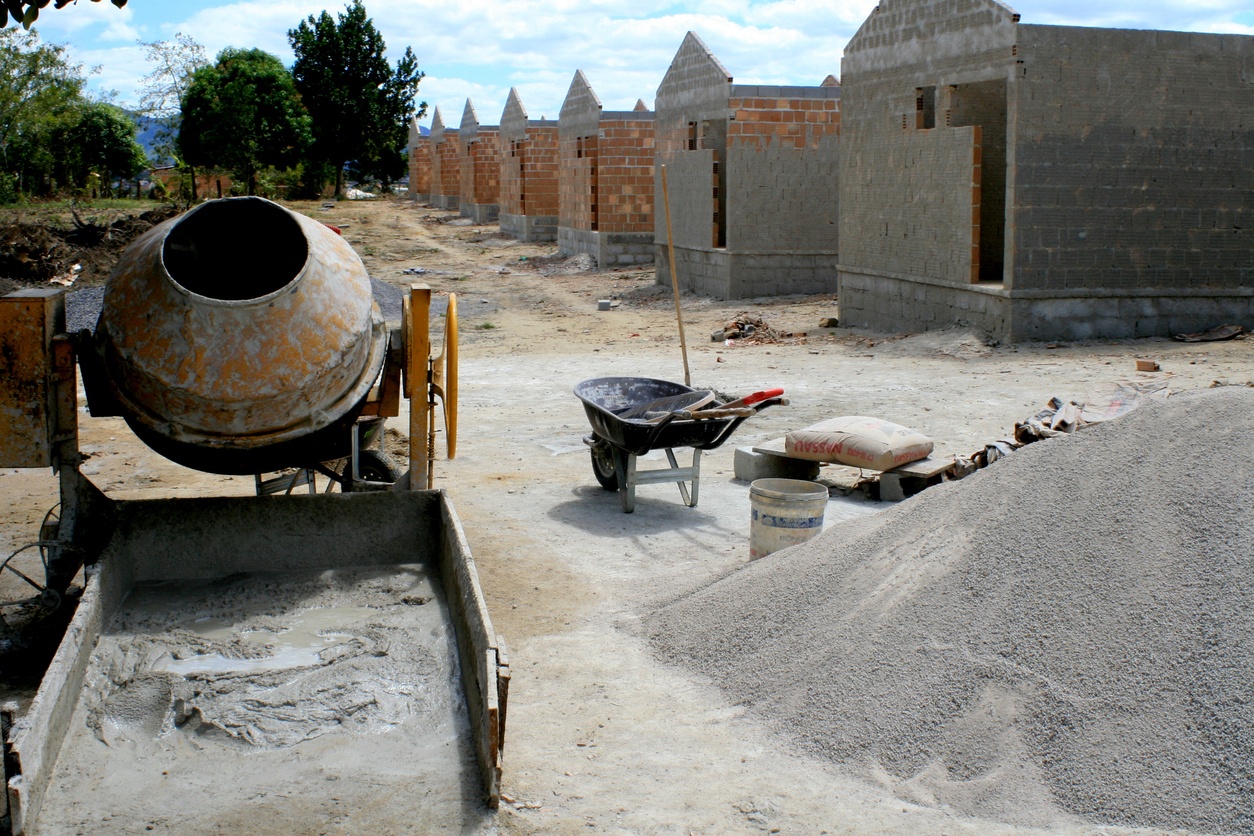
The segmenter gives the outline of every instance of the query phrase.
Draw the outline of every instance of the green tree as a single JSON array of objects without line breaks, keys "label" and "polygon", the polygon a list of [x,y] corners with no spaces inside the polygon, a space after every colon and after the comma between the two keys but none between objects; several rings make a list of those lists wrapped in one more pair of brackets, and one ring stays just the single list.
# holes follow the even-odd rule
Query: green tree
[{"label": "green tree", "polygon": [[157,123],[153,145],[156,164],[167,164],[172,160],[187,176],[179,179],[191,187],[184,191],[187,198],[194,201],[196,197],[196,169],[179,158],[177,139],[181,112],[181,101],[190,86],[195,71],[209,64],[204,47],[192,38],[182,33],[177,33],[172,41],[139,42],[152,69],[144,78],[140,90],[140,112]]},{"label": "green tree", "polygon": [[16,178],[19,191],[40,191],[47,188],[58,155],[54,134],[76,121],[84,104],[83,91],[85,79],[81,66],[68,62],[63,46],[42,43],[36,34],[10,28],[0,29],[0,169]]},{"label": "green tree", "polygon": [[88,186],[92,174],[98,175],[103,185],[107,186],[115,178],[129,179],[149,164],[145,152],[136,140],[136,125],[128,115],[115,106],[105,103],[92,103],[81,109],[77,121],[58,131],[57,142],[60,152],[56,169],[62,174],[63,182],[77,186]]},{"label": "green tree", "polygon": [[152,69],[143,79],[140,90],[139,112],[159,123],[155,138],[156,149],[168,158],[177,152],[176,141],[181,101],[190,86],[194,71],[209,64],[204,47],[189,36],[177,33],[172,41],[139,42]]},{"label": "green tree", "polygon": [[198,166],[222,166],[247,183],[247,194],[255,194],[258,172],[269,167],[287,168],[299,162],[310,141],[310,118],[302,107],[290,73],[275,56],[263,51],[228,48],[220,53],[215,64],[196,70],[182,100],[178,147],[186,163]]},{"label": "green tree", "polygon": [[381,178],[386,184],[405,170],[403,151],[407,141],[409,117],[425,115],[425,101],[414,113],[414,100],[423,74],[409,46],[394,69],[387,63],[385,42],[371,21],[361,0],[353,0],[335,21],[325,10],[316,18],[312,15],[287,33],[296,57],[291,71],[303,101],[313,120],[313,144],[310,155],[310,167],[328,166],[335,171],[336,194],[342,194],[345,165],[351,162],[358,176]]},{"label": "green tree", "polygon": [[[15,23],[20,23],[28,31],[38,18],[41,10],[49,5],[50,0],[0,0],[0,28],[6,27],[11,20]],[[78,0],[53,0],[52,4],[55,9],[61,9]],[[118,8],[126,6],[128,0],[111,0],[112,4]],[[93,3],[100,0],[92,0]]]}]

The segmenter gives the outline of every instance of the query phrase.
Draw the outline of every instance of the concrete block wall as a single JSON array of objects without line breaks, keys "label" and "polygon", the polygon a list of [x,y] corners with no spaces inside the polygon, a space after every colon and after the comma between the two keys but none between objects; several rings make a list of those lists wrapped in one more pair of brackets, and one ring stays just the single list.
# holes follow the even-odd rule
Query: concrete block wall
[{"label": "concrete block wall", "polygon": [[[676,247],[674,251],[677,276],[685,277],[684,289],[722,299],[735,299],[794,294],[831,293],[837,286],[839,271],[837,260],[829,253],[732,253],[724,249]],[[670,285],[670,253],[667,247],[658,245],[656,254],[658,282]]]},{"label": "concrete block wall", "polygon": [[500,173],[500,223],[502,232],[526,242],[556,240],[558,221],[558,169],[559,145],[558,122],[554,120],[530,120],[516,90],[512,89],[501,118],[500,133],[501,156]]},{"label": "concrete block wall", "polygon": [[[901,0],[880,4],[847,47],[843,67],[841,205],[863,200],[858,213],[841,212],[841,318],[850,324],[898,330],[980,321],[1004,339],[1063,339],[1165,335],[1235,320],[1249,326],[1254,282],[1254,197],[1249,185],[1254,169],[1254,37],[1026,25],[1009,9],[989,0]],[[958,189],[911,191],[908,168],[883,157],[909,136],[979,128],[978,191],[973,188],[970,267],[980,287],[960,288],[966,268],[962,246],[951,247],[951,257],[927,261],[921,248],[887,246],[894,218],[918,218],[908,203],[922,194],[932,201],[958,199]],[[884,218],[878,230],[861,206]]]},{"label": "concrete block wall", "polygon": [[842,158],[840,205],[857,209],[840,213],[841,269],[927,278],[950,284],[970,284],[978,270],[973,249],[978,228],[977,127],[930,130],[894,131],[872,143],[859,141],[856,129],[848,129],[843,138],[861,150],[855,159]]},{"label": "concrete block wall", "polygon": [[1085,289],[1130,291],[1205,291],[1221,295],[1254,285],[1254,37],[1020,25],[1018,43],[1018,104],[1014,158],[1014,288],[1066,293]]},{"label": "concrete block wall", "polygon": [[[759,147],[729,143],[726,163],[727,173],[726,247],[733,252],[827,253],[832,259],[833,275],[839,246],[840,195],[839,189],[840,136],[826,133],[813,147],[794,147],[786,142]],[[835,292],[834,284],[825,290]]]},{"label": "concrete block wall", "polygon": [[[739,85],[696,34],[689,32],[657,92],[657,157],[667,168],[677,276],[682,287],[722,298],[835,290],[838,230],[839,87],[794,87]],[[659,251],[658,283],[670,284],[665,218],[660,210],[654,219]],[[660,174],[655,179],[655,192],[661,194]]]},{"label": "concrete block wall", "polygon": [[501,212],[498,218],[501,232],[524,242],[552,242],[558,239],[558,220],[556,216],[537,216],[523,215]]},{"label": "concrete block wall", "polygon": [[[841,77],[847,95],[855,91],[864,96],[874,93],[862,85],[863,80],[885,74],[913,81],[919,73],[901,74],[910,68],[924,68],[924,75],[946,75],[951,68],[959,70],[958,80],[969,80],[973,71],[981,78],[980,65],[1002,67],[1003,78],[1008,71],[1006,62],[1015,43],[1018,14],[995,0],[892,0],[878,4],[845,47]],[[915,110],[912,88],[906,99],[910,116]],[[872,111],[858,110],[868,116]]]},{"label": "concrete block wall", "polygon": [[[695,32],[687,32],[656,93],[655,152],[658,165],[654,186],[657,203],[655,215],[655,237],[660,249],[667,244],[666,218],[662,201],[661,165],[666,165],[674,246],[710,249],[720,246],[716,214],[722,210],[717,195],[716,164],[724,153],[728,104],[733,78]],[[690,262],[697,273],[703,272],[702,261],[677,257],[680,284],[685,287],[710,287],[710,279],[693,274],[691,283],[685,271]],[[670,284],[669,268],[663,272],[659,267],[658,282]],[[713,137],[706,133],[711,123],[716,124]]]},{"label": "concrete block wall", "polygon": [[[672,154],[666,163],[667,190],[675,247],[715,248],[717,237],[714,226],[718,203],[714,196],[716,151],[701,149]],[[665,208],[662,202],[661,174],[659,170],[655,185],[657,204],[655,239],[659,247],[664,247],[668,240]],[[659,281],[670,284],[669,272],[663,276],[659,271]]]},{"label": "concrete block wall", "polygon": [[[964,324],[1006,339],[1012,331],[1009,294],[1003,284],[973,285],[980,277],[980,240],[1005,222],[982,218],[985,147],[982,121],[997,109],[977,105],[971,86],[1004,83],[1013,73],[1018,15],[994,0],[901,0],[879,4],[847,46],[842,64],[839,293],[842,323],[885,330],[918,330]],[[1009,91],[998,118],[1012,125],[1015,97]],[[959,102],[950,100],[956,85]]]},{"label": "concrete block wall", "polygon": [[655,245],[651,233],[618,233],[584,230],[559,226],[557,233],[559,253],[569,255],[585,253],[593,256],[601,268],[636,266],[653,264]]},{"label": "concrete block wall", "polygon": [[893,276],[878,272],[862,272],[841,263],[839,279],[839,303],[841,324],[889,331],[942,329],[957,326],[981,331],[1000,339],[1011,339],[1013,320],[1010,292],[1000,285],[988,284],[957,285],[913,276]]}]

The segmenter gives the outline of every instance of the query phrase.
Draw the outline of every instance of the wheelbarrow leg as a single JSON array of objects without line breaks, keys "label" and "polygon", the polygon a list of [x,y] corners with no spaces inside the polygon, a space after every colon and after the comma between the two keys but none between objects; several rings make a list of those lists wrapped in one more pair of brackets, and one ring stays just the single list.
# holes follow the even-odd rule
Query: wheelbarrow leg
[{"label": "wheelbarrow leg", "polygon": [[[694,448],[691,472],[691,496],[687,484],[681,479],[676,481],[683,500],[688,507],[696,507],[698,500],[700,478],[699,474],[701,450]],[[680,469],[672,448],[665,448],[665,453],[672,469]]]},{"label": "wheelbarrow leg", "polygon": [[636,474],[636,456],[614,446],[613,453],[615,468],[618,479],[620,496],[624,513],[633,513],[635,504]]}]

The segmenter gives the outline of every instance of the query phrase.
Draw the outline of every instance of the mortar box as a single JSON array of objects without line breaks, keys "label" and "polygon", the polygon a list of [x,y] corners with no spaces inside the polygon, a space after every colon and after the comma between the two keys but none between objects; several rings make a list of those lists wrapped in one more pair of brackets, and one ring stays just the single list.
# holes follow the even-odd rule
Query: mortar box
[{"label": "mortar box", "polygon": [[[306,496],[229,497],[111,502],[113,532],[98,561],[88,567],[85,588],[74,617],[27,713],[13,723],[5,742],[7,785],[13,833],[53,830],[107,821],[106,804],[120,804],[128,816],[156,815],[177,831],[182,799],[195,797],[199,806],[185,816],[208,815],[224,828],[247,832],[269,803],[275,815],[324,816],[330,798],[366,832],[426,821],[434,828],[458,821],[470,829],[483,823],[499,799],[509,671],[502,640],[494,634],[466,538],[444,491],[397,491]],[[271,647],[250,656],[248,650],[301,633],[293,625],[304,617],[316,625],[305,630],[304,660],[290,661]],[[193,636],[191,644],[172,652],[161,649],[170,636]],[[259,660],[265,673],[255,682],[237,670]],[[76,786],[89,794],[85,812],[72,809]],[[434,706],[444,718],[442,726],[422,714]],[[220,647],[243,648],[243,652],[214,653],[215,634]],[[229,785],[249,788],[232,797]]]}]

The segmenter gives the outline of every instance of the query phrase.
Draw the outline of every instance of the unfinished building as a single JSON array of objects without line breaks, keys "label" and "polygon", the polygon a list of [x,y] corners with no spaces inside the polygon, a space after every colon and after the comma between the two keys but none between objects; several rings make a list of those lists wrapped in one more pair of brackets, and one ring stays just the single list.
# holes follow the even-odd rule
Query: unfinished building
[{"label": "unfinished building", "polygon": [[1254,323],[1254,36],[1023,25],[1015,11],[992,0],[882,0],[845,49],[843,76],[839,295],[842,324],[901,331],[968,324],[1008,341],[1140,337],[1202,330],[1221,323]]},{"label": "unfinished building", "polygon": [[460,179],[459,202],[461,215],[471,218],[476,224],[496,223],[499,213],[499,200],[501,160],[498,127],[480,125],[472,100],[467,99],[457,137]]},{"label": "unfinished building", "polygon": [[577,70],[559,114],[559,208],[558,247],[562,255],[592,254],[601,268],[619,265],[652,263],[654,248],[654,114],[641,106],[635,111],[605,111],[583,72]]},{"label": "unfinished building", "polygon": [[525,242],[555,241],[557,237],[559,207],[558,188],[559,129],[557,120],[530,120],[516,88],[511,88],[500,122],[500,212],[499,219],[501,232]]},{"label": "unfinished building", "polygon": [[671,283],[660,165],[666,166],[676,276],[681,287],[703,294],[726,298],[836,291],[838,268],[838,176],[841,87],[832,77],[821,87],[739,85],[695,33],[688,32],[657,92],[656,117],[658,210],[655,215],[659,283]]},{"label": "unfinished building", "polygon": [[411,117],[410,122],[407,147],[408,156],[409,194],[411,199],[421,203],[429,202],[431,193],[431,148],[429,137],[423,134],[416,117]]},{"label": "unfinished building", "polygon": [[458,128],[446,128],[438,105],[434,111],[430,135],[431,191],[429,203],[436,208],[458,210],[460,206],[461,177],[460,170],[460,156],[458,140]]}]

